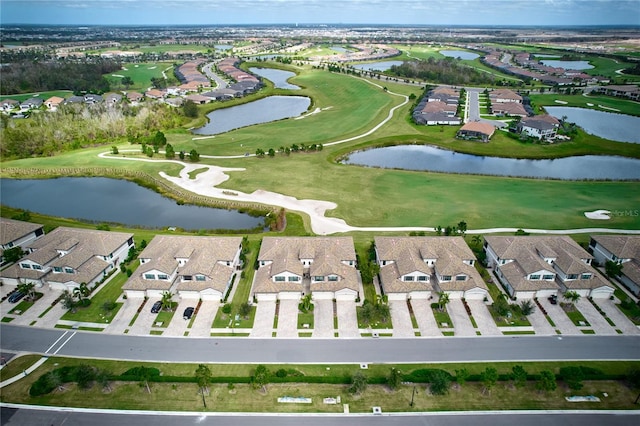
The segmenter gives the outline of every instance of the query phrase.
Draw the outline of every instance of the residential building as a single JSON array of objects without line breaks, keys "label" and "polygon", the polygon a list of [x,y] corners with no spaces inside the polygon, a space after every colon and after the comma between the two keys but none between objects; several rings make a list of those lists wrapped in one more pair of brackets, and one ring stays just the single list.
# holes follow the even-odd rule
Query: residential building
[{"label": "residential building", "polygon": [[44,102],[45,106],[49,109],[54,111],[64,102],[64,98],[56,96],[52,96]]},{"label": "residential building", "polygon": [[0,102],[0,107],[3,111],[7,112],[19,107],[20,103],[17,101],[13,99],[5,99]]},{"label": "residential building", "polygon": [[43,99],[39,98],[31,98],[24,101],[20,104],[20,110],[23,111],[27,111],[33,109],[40,108],[43,104],[44,103]]},{"label": "residential building", "polygon": [[471,140],[478,140],[484,142],[488,142],[495,131],[495,127],[491,124],[482,122],[468,122],[461,127],[458,131],[456,135],[457,138]]},{"label": "residential building", "polygon": [[23,249],[28,246],[31,242],[43,236],[44,234],[44,225],[4,218],[0,218],[0,264],[3,263],[3,257],[2,255],[4,251],[15,247],[22,247]]},{"label": "residential building", "polygon": [[375,246],[377,263],[380,267],[380,282],[383,292],[391,300],[428,299],[433,297],[434,293],[445,292],[452,298],[483,299],[488,296],[488,289],[475,267],[476,257],[461,236],[452,237],[375,237]]},{"label": "residential building", "polygon": [[527,117],[528,115],[527,111],[521,103],[513,102],[504,102],[502,103],[493,103],[491,106],[491,110],[492,114],[497,115],[505,115],[512,116]]},{"label": "residential building", "polygon": [[594,257],[597,264],[604,266],[607,261],[611,261],[616,262],[622,265],[621,275],[618,279],[623,285],[637,297],[640,297],[640,236],[620,235],[592,235],[590,241],[589,248]]},{"label": "residential building", "polygon": [[525,134],[531,137],[548,140],[555,138],[560,123],[559,120],[552,116],[544,114],[524,118],[517,124],[516,131],[519,133]]},{"label": "residential building", "polygon": [[509,89],[494,89],[489,94],[489,98],[492,104],[499,103],[522,103],[523,98],[515,92]]},{"label": "residential building", "polygon": [[360,277],[356,267],[356,257],[353,239],[349,237],[264,237],[258,257],[258,268],[255,273],[252,292],[257,300],[298,299],[310,293],[314,300],[323,299],[349,300],[354,301],[360,297],[361,289]]},{"label": "residential building", "polygon": [[25,245],[27,254],[15,264],[0,272],[0,277],[5,284],[17,285],[21,282],[32,282],[38,286],[48,285],[51,289],[70,290],[79,287],[81,283],[86,283],[90,289],[103,279],[123,261],[128,255],[129,250],[134,247],[133,234],[62,227],[58,227],[51,232]]},{"label": "residential building", "polygon": [[242,266],[240,259],[242,248],[242,239],[238,237],[218,237],[157,235],[138,256],[140,264],[134,273],[124,285],[123,289],[128,297],[162,297],[162,293],[169,292],[176,294],[181,298],[223,301],[237,273]]},{"label": "residential building", "polygon": [[582,248],[568,236],[486,236],[484,246],[488,266],[492,268],[505,289],[512,298],[521,299],[541,298],[556,295],[560,292],[574,291],[584,297],[605,298],[613,294],[614,288],[598,274],[591,264],[594,257]]}]

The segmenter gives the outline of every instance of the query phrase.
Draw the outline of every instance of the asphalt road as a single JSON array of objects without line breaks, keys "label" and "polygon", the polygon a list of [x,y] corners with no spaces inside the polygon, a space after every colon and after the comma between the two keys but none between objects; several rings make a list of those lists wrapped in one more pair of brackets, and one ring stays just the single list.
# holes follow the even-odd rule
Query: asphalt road
[{"label": "asphalt road", "polygon": [[413,425],[448,426],[538,426],[542,423],[546,426],[620,426],[636,425],[639,418],[638,413],[601,413],[597,412],[581,413],[550,413],[546,412],[532,413],[511,412],[501,413],[440,413],[412,415],[346,415],[252,415],[244,413],[237,415],[200,416],[189,413],[183,415],[161,414],[136,414],[93,413],[3,408],[1,414],[1,426],[83,426],[87,425],[98,426],[117,425],[156,426],[191,425],[284,426],[297,426],[301,424],[308,426],[406,426]]},{"label": "asphalt road", "polygon": [[0,347],[3,351],[16,352],[25,351],[52,355],[147,361],[230,363],[409,363],[434,362],[560,360],[640,360],[640,336],[512,336],[459,338],[453,337],[401,339],[396,338],[322,339],[295,339],[217,338],[167,337],[114,335],[92,332],[50,329],[42,329],[2,324],[0,328]]}]

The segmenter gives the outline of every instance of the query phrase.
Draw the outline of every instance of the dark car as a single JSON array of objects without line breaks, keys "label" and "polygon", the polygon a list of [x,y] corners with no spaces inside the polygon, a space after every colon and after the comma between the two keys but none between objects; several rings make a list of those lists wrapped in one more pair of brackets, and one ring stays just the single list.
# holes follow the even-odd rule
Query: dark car
[{"label": "dark car", "polygon": [[160,301],[156,301],[158,302],[155,302],[151,309],[151,313],[158,313],[160,310],[162,306],[162,304]]},{"label": "dark car", "polygon": [[8,301],[11,303],[16,303],[22,299],[26,294],[22,292],[18,291],[16,291],[9,296]]},{"label": "dark car", "polygon": [[554,305],[558,304],[557,303],[557,295],[552,295],[548,297],[549,302]]},{"label": "dark car", "polygon": [[187,307],[184,312],[183,317],[186,320],[192,319],[191,318],[194,312],[194,307]]}]

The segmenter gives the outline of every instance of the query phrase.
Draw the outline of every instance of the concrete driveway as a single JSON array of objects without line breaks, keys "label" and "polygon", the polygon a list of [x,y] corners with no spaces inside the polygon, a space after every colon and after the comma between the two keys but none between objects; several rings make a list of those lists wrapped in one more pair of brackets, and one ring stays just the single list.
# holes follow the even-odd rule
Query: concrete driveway
[{"label": "concrete driveway", "polygon": [[615,330],[597,310],[587,298],[579,301],[576,305],[577,309],[581,312],[596,334],[609,335],[616,335],[617,333]]},{"label": "concrete driveway", "polygon": [[152,328],[153,324],[156,319],[158,314],[150,312],[153,305],[156,301],[160,301],[162,299],[155,297],[157,298],[149,298],[146,303],[144,307],[138,316],[135,323],[129,329],[129,334],[138,335],[149,335]]},{"label": "concrete driveway", "polygon": [[[129,324],[135,315],[139,307],[143,302],[143,298],[130,298],[122,300],[123,305],[113,319],[110,325],[104,331],[111,334],[123,334],[125,330],[129,328]],[[149,310],[152,305],[144,304]]]},{"label": "concrete driveway", "polygon": [[449,315],[453,323],[455,336],[475,336],[477,335],[461,299],[451,299],[449,303],[446,306]]},{"label": "concrete driveway", "polygon": [[211,335],[212,324],[215,317],[220,306],[220,301],[210,300],[203,300],[193,323],[192,327],[189,332],[189,336],[194,337],[210,337]]},{"label": "concrete driveway", "polygon": [[393,337],[400,337],[402,338],[415,337],[415,332],[414,332],[410,314],[406,300],[390,300],[389,304],[393,329]]},{"label": "concrete driveway", "polygon": [[492,317],[484,301],[480,300],[467,300],[467,303],[470,309],[479,331],[484,336],[498,336],[502,334]]},{"label": "concrete driveway", "polygon": [[555,325],[555,328],[559,330],[561,334],[566,335],[581,335],[582,333],[573,323],[568,317],[562,309],[559,304],[553,305],[545,298],[540,298],[539,302],[544,308],[551,319]]},{"label": "concrete driveway", "polygon": [[443,336],[436,322],[431,305],[431,301],[424,299],[412,299],[410,302],[412,307],[413,313],[419,328],[420,334],[422,337],[429,336]]},{"label": "concrete driveway", "polygon": [[297,324],[298,320],[298,308],[299,302],[296,298],[292,300],[280,300],[279,304],[279,308],[277,330],[277,337],[292,338],[297,338],[298,336]]},{"label": "concrete driveway", "polygon": [[253,328],[250,333],[250,337],[273,337],[273,325],[276,308],[276,301],[264,301],[264,300],[257,303],[257,305]]},{"label": "concrete driveway", "polygon": [[599,299],[597,298],[592,301],[599,306],[602,310],[614,323],[617,329],[621,330],[625,334],[635,335],[640,334],[640,330],[627,316],[623,314],[612,300],[608,299]]},{"label": "concrete driveway", "polygon": [[336,302],[336,306],[338,321],[338,329],[339,337],[346,338],[355,338],[360,337],[359,326],[358,328],[356,305],[355,301],[349,301],[339,300]]},{"label": "concrete driveway", "polygon": [[191,320],[184,320],[183,316],[184,310],[188,307],[192,307],[195,309],[198,303],[198,299],[181,299],[178,303],[175,312],[169,325],[164,329],[163,336],[178,337],[184,336],[186,331],[188,330],[188,325]]},{"label": "concrete driveway", "polygon": [[335,338],[334,323],[333,300],[316,300],[314,303],[314,329],[311,337],[324,338]]},{"label": "concrete driveway", "polygon": [[[37,323],[39,315],[51,306],[51,303],[59,297],[62,292],[58,290],[51,290],[47,288],[43,289],[41,288],[35,290],[44,294],[44,295],[38,300],[27,310],[20,315],[14,315],[15,319],[11,322],[16,325],[29,325],[35,321]],[[11,304],[5,301],[2,307],[2,312],[3,316],[10,310],[14,308],[17,304]],[[5,312],[5,307],[9,308]],[[50,326],[55,327],[55,323]]]},{"label": "concrete driveway", "polygon": [[532,314],[527,317],[530,323],[533,328],[536,335],[556,335],[556,332],[538,306],[536,305],[534,310]]}]

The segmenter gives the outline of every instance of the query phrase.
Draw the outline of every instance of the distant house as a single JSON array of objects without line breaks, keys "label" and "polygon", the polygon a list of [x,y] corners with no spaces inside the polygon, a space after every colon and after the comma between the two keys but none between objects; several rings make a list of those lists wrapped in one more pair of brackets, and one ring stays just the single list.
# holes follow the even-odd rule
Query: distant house
[{"label": "distant house", "polygon": [[320,299],[355,300],[360,297],[361,287],[360,277],[356,268],[356,257],[353,239],[349,237],[264,237],[258,257],[258,268],[255,273],[252,292],[257,300],[299,299],[310,291],[314,300]]},{"label": "distant house", "polygon": [[375,237],[376,260],[380,268],[380,281],[383,290],[390,300],[429,299],[437,292],[446,292],[451,298],[484,299],[488,294],[488,289],[475,267],[476,258],[462,237]]},{"label": "distant house", "polygon": [[91,105],[104,102],[103,101],[103,97],[101,95],[93,94],[86,94],[84,97],[84,102],[89,105]]},{"label": "distant house", "polygon": [[19,107],[20,105],[21,104],[17,101],[12,99],[5,99],[0,102],[0,107],[2,110],[7,112]]},{"label": "distant house", "polygon": [[595,91],[606,94],[606,95],[625,98],[637,101],[640,100],[640,88],[636,85],[609,85],[607,86],[602,86],[595,90]]},{"label": "distant house", "polygon": [[164,102],[168,105],[172,106],[173,107],[177,107],[181,106],[184,102],[184,99],[180,97],[176,97],[174,98],[166,98]]},{"label": "distant house", "polygon": [[163,292],[170,291],[178,294],[181,298],[223,301],[240,266],[240,256],[242,239],[237,237],[171,236],[157,235],[139,255],[140,266],[124,285],[123,289],[128,297],[162,297]]},{"label": "distant house", "polygon": [[556,135],[560,124],[559,120],[552,116],[544,114],[545,115],[539,115],[523,118],[517,125],[516,132],[540,139],[553,139]]},{"label": "distant house", "polygon": [[486,236],[484,246],[488,266],[492,268],[505,289],[512,298],[521,299],[541,298],[556,295],[560,292],[575,291],[583,297],[606,298],[613,294],[614,288],[598,274],[591,264],[593,257],[568,236]]},{"label": "distant house", "polygon": [[457,105],[448,104],[442,101],[428,101],[420,112],[424,114],[441,112],[445,114],[450,117],[455,117],[457,110]]},{"label": "distant house", "polygon": [[114,105],[120,103],[122,100],[122,95],[121,95],[117,93],[110,93],[104,96],[104,102],[108,105]]},{"label": "distant house", "polygon": [[86,101],[85,100],[83,96],[77,96],[73,95],[75,96],[71,96],[65,99],[64,104],[82,104]]},{"label": "distant house", "polygon": [[143,99],[144,95],[140,93],[136,92],[127,92],[126,95],[127,100],[133,104],[137,104],[138,103]]},{"label": "distant house", "polygon": [[44,103],[43,99],[39,98],[31,98],[27,100],[26,100],[20,104],[20,110],[23,111],[27,111],[33,109],[40,108],[43,104]]},{"label": "distant house", "polygon": [[640,236],[616,235],[592,235],[590,240],[589,249],[593,254],[597,263],[603,266],[609,261],[616,262],[622,265],[621,275],[618,279],[623,285],[637,297],[640,297]]},{"label": "distant house", "polygon": [[489,98],[492,104],[497,103],[522,103],[523,98],[515,92],[509,89],[495,89],[489,93]]},{"label": "distant house", "polygon": [[206,96],[216,100],[227,100],[242,96],[242,91],[240,91],[228,88],[220,89],[203,93],[201,94],[204,96]]},{"label": "distant house", "polygon": [[438,87],[430,91],[427,97],[428,102],[441,101],[447,104],[452,105],[457,105],[459,101],[460,93],[459,91],[451,88],[442,86],[443,87]]},{"label": "distant house", "polygon": [[500,116],[505,115],[512,116],[527,117],[528,115],[527,111],[521,103],[513,102],[505,102],[501,103],[495,103],[491,105],[491,110],[494,115],[498,115]]},{"label": "distant house", "polygon": [[156,89],[152,89],[145,92],[145,97],[152,99],[162,99],[166,97],[167,93],[163,91]]},{"label": "distant house", "polygon": [[469,140],[478,140],[484,142],[488,142],[495,131],[495,127],[491,124],[482,122],[468,122],[461,127],[458,131],[456,135],[457,138]]},{"label": "distant house", "polygon": [[4,218],[0,218],[0,263],[3,263],[2,254],[6,250],[18,247],[26,248],[30,243],[44,235],[44,225]]},{"label": "distant house", "polygon": [[212,101],[212,98],[205,96],[197,94],[191,94],[193,95],[188,95],[184,98],[197,104],[204,104],[208,103]]},{"label": "distant house", "polygon": [[54,111],[64,102],[64,98],[56,96],[52,96],[44,102],[45,106],[49,109]]},{"label": "distant house", "polygon": [[72,290],[85,283],[92,288],[118,266],[128,255],[130,248],[134,247],[133,235],[126,233],[59,227],[51,232],[33,241],[26,245],[27,254],[15,264],[0,272],[0,277],[5,284],[17,285],[21,282],[31,282],[39,286],[48,285],[51,289]]}]

